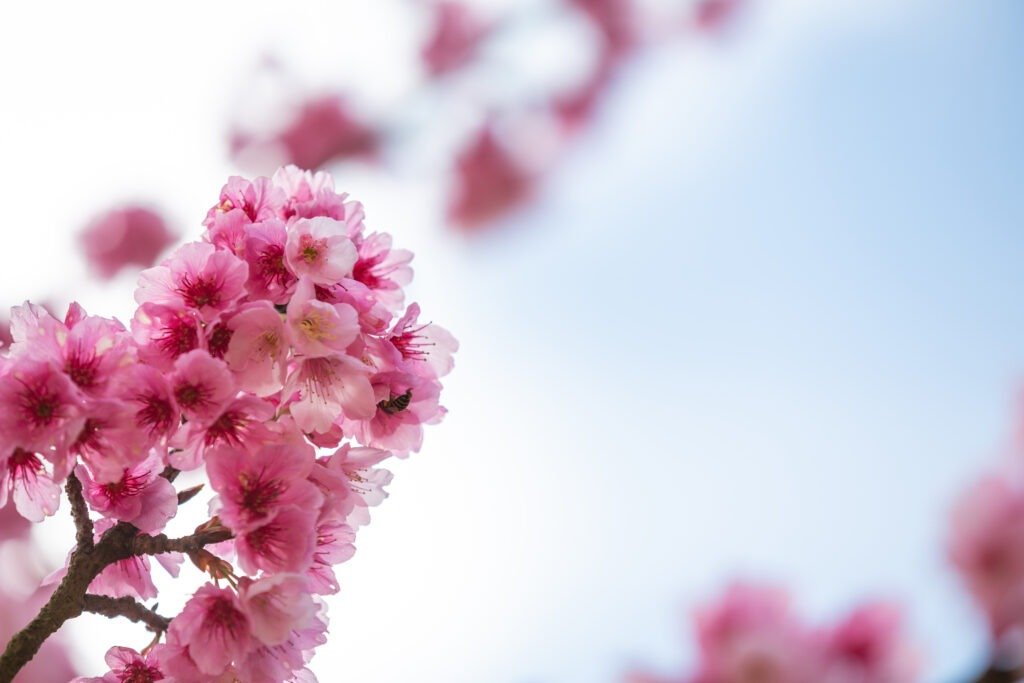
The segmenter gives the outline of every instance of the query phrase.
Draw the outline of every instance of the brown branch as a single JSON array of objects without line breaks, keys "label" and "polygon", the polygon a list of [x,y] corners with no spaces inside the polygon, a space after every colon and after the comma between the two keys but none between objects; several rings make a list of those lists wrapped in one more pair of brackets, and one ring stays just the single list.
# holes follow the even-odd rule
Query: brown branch
[{"label": "brown branch", "polygon": [[93,525],[86,502],[83,496],[83,491],[81,483],[73,471],[68,476],[65,487],[71,509],[71,513],[76,529],[76,546],[79,550],[88,551],[93,547],[94,541],[93,537],[94,533]]},{"label": "brown branch", "polygon": [[162,616],[130,597],[114,598],[102,595],[86,594],[83,598],[83,607],[84,611],[102,615],[111,619],[119,617],[127,618],[133,622],[145,624],[149,630],[155,633],[162,633],[166,631],[170,623],[170,619]]},{"label": "brown branch", "polygon": [[191,536],[171,539],[162,534],[153,536],[139,534],[138,528],[121,521],[105,533],[92,547],[73,550],[63,579],[36,617],[10,640],[0,658],[0,683],[11,683],[20,670],[34,657],[45,640],[54,633],[68,620],[77,617],[86,609],[110,616],[107,612],[116,608],[118,616],[136,617],[151,627],[164,623],[159,615],[147,616],[118,601],[110,603],[96,601],[100,596],[87,596],[88,587],[104,568],[116,562],[141,554],[157,554],[165,552],[197,552],[205,546],[231,538],[231,533],[214,519]]},{"label": "brown branch", "polygon": [[995,664],[993,664],[977,678],[972,679],[972,683],[1016,683],[1024,678],[1024,670],[1011,670],[1000,668]]},{"label": "brown branch", "polygon": [[153,555],[171,552],[191,553],[200,550],[206,546],[228,540],[233,537],[231,531],[221,528],[205,531],[199,531],[192,535],[179,538],[170,538],[163,534],[151,535],[138,535],[132,541],[131,545],[132,555]]}]

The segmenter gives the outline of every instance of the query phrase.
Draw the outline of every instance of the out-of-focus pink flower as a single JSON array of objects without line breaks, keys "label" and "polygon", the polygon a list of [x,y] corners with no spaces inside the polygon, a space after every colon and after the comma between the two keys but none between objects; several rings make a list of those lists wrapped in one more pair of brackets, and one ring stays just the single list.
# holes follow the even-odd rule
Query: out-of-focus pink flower
[{"label": "out-of-focus pink flower", "polygon": [[265,137],[236,132],[231,138],[231,151],[233,156],[245,155],[254,150],[263,150],[283,157],[274,161],[283,164],[294,164],[305,169],[317,169],[332,161],[355,157],[372,158],[379,147],[379,136],[377,131],[358,117],[342,97],[334,95],[327,95],[310,99],[301,105],[290,123],[282,130],[276,134]]},{"label": "out-of-focus pink flower", "polygon": [[133,204],[112,209],[94,219],[79,234],[79,242],[90,265],[99,276],[105,279],[113,278],[122,268],[131,266],[146,268],[152,266],[163,251],[178,239],[178,235],[168,227],[162,215],[150,208]]},{"label": "out-of-focus pink flower", "polygon": [[788,596],[779,589],[738,583],[731,586],[719,601],[698,611],[696,615],[697,638],[700,650],[700,669],[702,678],[717,683],[819,683],[820,679],[815,675],[820,669],[810,632],[791,610]]},{"label": "out-of-focus pink flower", "polygon": [[717,31],[722,29],[733,20],[743,4],[744,0],[699,0],[694,10],[693,17],[693,23],[699,29],[705,31]]},{"label": "out-of-focus pink flower", "polygon": [[978,482],[963,495],[954,508],[949,543],[950,558],[978,606],[988,618],[994,635],[998,637],[1015,627],[1024,626],[1024,486],[1006,477],[990,476]]},{"label": "out-of-focus pink flower", "polygon": [[422,49],[421,56],[427,72],[436,77],[457,70],[472,60],[476,54],[481,42],[486,38],[490,28],[465,4],[451,0],[441,0],[431,5],[433,24],[428,40]]},{"label": "out-of-focus pink flower", "polygon": [[492,125],[485,125],[470,140],[468,144],[458,156],[455,163],[454,187],[448,204],[448,217],[456,224],[467,229],[477,228],[505,214],[528,199],[534,190],[535,177],[498,139]]},{"label": "out-of-focus pink flower", "polygon": [[638,32],[638,12],[635,0],[569,0],[570,4],[576,7],[588,17],[598,31],[604,43],[603,50],[617,56],[624,54],[634,47],[639,39]]},{"label": "out-of-focus pink flower", "polygon": [[921,666],[918,653],[910,644],[903,633],[902,612],[898,606],[890,603],[877,602],[862,605],[826,634],[824,654],[826,665],[825,683],[906,683],[919,679]]}]

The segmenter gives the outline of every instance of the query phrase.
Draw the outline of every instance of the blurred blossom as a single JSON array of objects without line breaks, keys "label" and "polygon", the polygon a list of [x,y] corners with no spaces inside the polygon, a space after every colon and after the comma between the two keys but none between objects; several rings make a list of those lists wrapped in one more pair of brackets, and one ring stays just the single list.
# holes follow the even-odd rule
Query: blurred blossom
[{"label": "blurred blossom", "polygon": [[[299,95],[290,85],[299,79],[273,59],[261,72],[278,76],[269,99],[243,111],[233,125],[229,143],[231,156],[245,167],[261,172],[288,162],[313,170],[344,160],[366,160],[389,170],[415,168],[448,181],[447,218],[455,227],[480,229],[535,197],[534,188],[568,150],[570,142],[590,124],[613,91],[616,76],[629,59],[667,40],[681,40],[724,22],[740,0],[700,0],[659,12],[640,0],[553,0],[553,4],[569,12],[551,12],[528,3],[510,5],[503,13],[485,18],[474,8],[458,0],[429,0],[426,4],[430,24],[418,52],[423,77],[399,94],[379,117],[380,125],[369,124],[350,103],[375,100],[371,93],[352,93],[351,100],[335,95]],[[501,48],[560,31],[570,46],[581,24],[592,29],[589,43],[581,41],[581,56],[590,67],[576,77],[559,63],[539,77],[528,61]],[[514,146],[499,138],[492,123],[527,120],[541,123],[536,138],[517,134]],[[490,88],[495,68],[500,70],[502,87]],[[467,135],[463,146],[444,143]],[[555,72],[557,86],[544,83]],[[458,133],[444,129],[454,121]],[[260,91],[254,82],[245,91]]]},{"label": "blurred blossom", "polygon": [[734,19],[742,4],[743,0],[699,0],[695,8],[693,19],[694,23],[698,29],[709,31],[721,30]]},{"label": "blurred blossom", "polygon": [[97,217],[85,227],[79,235],[79,242],[92,269],[102,278],[111,279],[123,268],[133,266],[140,269],[152,266],[163,251],[178,239],[178,235],[168,227],[163,217],[152,209],[137,205],[125,205],[108,211]]},{"label": "blurred blossom", "polygon": [[1009,474],[987,476],[976,483],[964,493],[954,508],[949,541],[950,558],[974,600],[987,618],[994,637],[999,639],[1024,626],[1024,487],[1019,477]]},{"label": "blurred blossom", "polygon": [[488,26],[465,5],[451,0],[443,0],[431,6],[433,26],[428,40],[422,49],[421,54],[427,72],[436,77],[456,70],[470,62],[474,58],[479,47],[489,30]]},{"label": "blurred blossom", "polygon": [[598,31],[603,41],[603,49],[615,55],[621,55],[631,50],[639,42],[639,10],[634,0],[568,0],[574,6],[588,17]]},{"label": "blurred blossom", "polygon": [[498,138],[492,126],[488,124],[483,127],[470,141],[456,159],[454,185],[448,209],[450,221],[465,228],[476,228],[504,214],[527,199],[533,190],[534,182],[533,175]]},{"label": "blurred blossom", "polygon": [[870,603],[856,609],[836,625],[823,628],[809,626],[793,609],[788,595],[776,587],[735,582],[717,601],[697,610],[695,617],[698,658],[695,674],[664,678],[636,672],[626,679],[628,683],[909,683],[919,679],[919,661],[915,650],[904,637],[900,609],[888,603]]},{"label": "blurred blossom", "polygon": [[356,157],[372,158],[379,147],[379,134],[372,126],[362,120],[341,96],[330,94],[311,98],[300,105],[293,118],[280,130],[262,134],[251,134],[236,130],[231,136],[230,147],[233,156],[256,158],[274,165],[293,164],[302,168],[317,169],[330,162]]},{"label": "blurred blossom", "polygon": [[13,339],[11,335],[10,320],[6,314],[0,313],[0,350],[1,350],[7,347],[12,343]]}]

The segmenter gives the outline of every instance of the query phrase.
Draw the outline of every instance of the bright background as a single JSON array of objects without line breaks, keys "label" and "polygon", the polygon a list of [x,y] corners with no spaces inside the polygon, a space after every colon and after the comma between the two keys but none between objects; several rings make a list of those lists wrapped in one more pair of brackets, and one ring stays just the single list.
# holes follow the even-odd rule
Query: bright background
[{"label": "bright background", "polygon": [[[1024,362],[1022,288],[1024,132],[1024,6],[1016,0],[762,0],[729,37],[656,53],[630,71],[596,129],[534,207],[490,234],[468,240],[439,224],[440,193],[428,180],[349,170],[336,181],[367,204],[370,224],[418,252],[413,298],[463,342],[445,397],[450,419],[429,432],[424,451],[398,466],[390,497],[361,535],[356,559],[340,569],[344,593],[332,601],[332,638],[313,666],[324,682],[610,683],[631,663],[674,671],[690,659],[685,613],[736,575],[788,583],[808,613],[827,619],[866,597],[893,596],[906,602],[914,635],[929,654],[929,681],[961,679],[982,657],[981,626],[944,562],[942,541],[949,502],[999,452],[1009,435]],[[417,27],[401,2],[180,4],[162,11],[141,3],[19,3],[6,9],[0,29],[0,185],[5,216],[0,305],[31,297],[79,298],[91,312],[129,318],[132,277],[104,286],[88,282],[69,233],[115,200],[153,198],[193,237],[228,174],[223,134],[263,51],[270,48],[302,69],[313,85],[342,76],[396,93],[408,83]],[[89,617],[75,626],[83,666],[94,675],[108,644],[145,645],[142,630]],[[67,520],[54,520],[41,536],[56,561],[68,547]]]}]

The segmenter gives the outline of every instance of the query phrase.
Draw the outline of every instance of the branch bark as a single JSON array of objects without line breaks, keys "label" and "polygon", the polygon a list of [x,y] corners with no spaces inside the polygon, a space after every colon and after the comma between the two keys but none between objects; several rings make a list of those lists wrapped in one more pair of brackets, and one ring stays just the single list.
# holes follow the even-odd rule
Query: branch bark
[{"label": "branch bark", "polygon": [[68,476],[65,487],[66,492],[70,503],[71,513],[76,529],[76,547],[80,550],[87,550],[92,548],[94,543],[94,532],[93,525],[86,502],[83,495],[82,484],[73,471]]},{"label": "branch bark", "polygon": [[[141,621],[151,627],[167,628],[164,619],[155,613],[145,614],[138,609],[150,611],[136,602],[137,608],[126,603],[111,599],[98,601],[102,596],[87,595],[88,587],[105,567],[136,555],[170,552],[197,552],[207,545],[231,539],[231,532],[218,525],[187,537],[171,539],[162,534],[154,536],[142,535],[131,524],[120,522],[105,533],[97,543],[93,544],[91,523],[79,525],[80,516],[75,512],[78,542],[70,557],[66,575],[36,617],[10,640],[0,658],[0,683],[11,683],[19,671],[34,657],[45,640],[54,633],[67,621],[81,615],[83,611],[95,611],[110,617],[112,613]],[[80,482],[72,483],[70,477],[68,487],[73,509],[77,506],[73,496],[81,496]],[[82,544],[84,529],[88,531],[89,545]]]},{"label": "branch bark", "polygon": [[102,595],[86,594],[83,598],[83,605],[84,611],[101,615],[112,619],[122,617],[129,619],[133,622],[146,624],[147,628],[155,633],[162,633],[166,631],[171,620],[146,607],[131,597],[114,598]]}]

